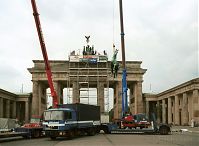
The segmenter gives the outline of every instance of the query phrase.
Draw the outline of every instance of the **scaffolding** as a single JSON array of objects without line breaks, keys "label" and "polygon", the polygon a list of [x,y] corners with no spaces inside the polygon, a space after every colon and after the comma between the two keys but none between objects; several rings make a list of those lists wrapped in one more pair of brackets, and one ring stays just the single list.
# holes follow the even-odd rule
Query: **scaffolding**
[{"label": "scaffolding", "polygon": [[99,90],[97,90],[98,85],[99,87],[99,83],[102,79],[105,83],[104,90],[104,108],[106,113],[110,110],[109,107],[109,81],[110,73],[109,68],[107,55],[106,54],[102,55],[98,54],[86,55],[76,55],[73,51],[69,56],[68,69],[67,90],[67,103],[72,103],[72,83],[76,81],[79,86],[79,99],[81,103],[90,104],[94,104],[95,106],[98,102],[95,103],[93,99],[97,98],[96,99],[95,101],[97,101],[98,95]]}]

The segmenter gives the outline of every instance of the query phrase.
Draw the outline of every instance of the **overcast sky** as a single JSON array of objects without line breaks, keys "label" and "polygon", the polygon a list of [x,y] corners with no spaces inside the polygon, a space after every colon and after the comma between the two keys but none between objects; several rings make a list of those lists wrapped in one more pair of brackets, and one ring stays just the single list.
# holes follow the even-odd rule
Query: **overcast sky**
[{"label": "overcast sky", "polygon": [[[197,0],[123,0],[124,22],[126,53],[126,61],[142,61],[142,68],[148,69],[144,76],[143,92],[151,92],[158,93],[182,83],[198,77],[198,14],[198,7]],[[50,60],[68,60],[69,51],[81,49],[85,44],[85,40],[84,35],[91,35],[91,42],[97,51],[107,50],[110,61],[112,54],[112,47],[113,41],[120,51],[117,58],[121,61],[120,36],[119,13],[118,4],[120,0],[36,0],[40,15],[41,23],[47,48],[48,54]],[[32,13],[31,0],[0,0],[0,43],[0,88],[13,92],[20,92],[23,84],[23,92],[32,92],[31,74],[26,69],[34,66],[32,60],[43,59],[41,53],[33,16]]]}]

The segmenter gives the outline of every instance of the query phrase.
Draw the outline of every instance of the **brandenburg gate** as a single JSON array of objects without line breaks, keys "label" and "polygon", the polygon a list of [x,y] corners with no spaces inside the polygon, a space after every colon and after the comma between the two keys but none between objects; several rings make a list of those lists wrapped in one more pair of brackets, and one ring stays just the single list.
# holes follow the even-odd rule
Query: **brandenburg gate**
[{"label": "brandenburg gate", "polygon": [[[111,72],[111,61],[109,61],[106,52],[102,55],[99,53],[90,54],[90,55],[83,53],[83,55],[76,54],[73,50],[69,56],[69,60],[51,60],[50,64],[52,72],[52,77],[54,86],[59,98],[58,100],[61,105],[63,102],[63,88],[72,88],[72,103],[80,103],[80,98],[81,89],[90,88],[96,88],[97,94],[97,105],[99,105],[102,113],[105,112],[104,93],[105,88],[113,88],[113,104],[114,118],[118,118],[121,116],[122,106],[122,64],[119,60],[120,69],[119,67],[117,78],[114,78]],[[32,97],[32,102],[31,117],[33,118],[40,117],[45,109],[47,108],[47,88],[49,88],[46,74],[45,69],[45,65],[43,60],[33,60],[34,65],[32,68],[28,68],[28,70],[32,75],[33,90]],[[143,76],[147,69],[141,69],[141,61],[126,61],[127,77],[127,82],[129,97],[129,106],[131,113],[144,113],[144,103],[142,95],[142,88]]]}]

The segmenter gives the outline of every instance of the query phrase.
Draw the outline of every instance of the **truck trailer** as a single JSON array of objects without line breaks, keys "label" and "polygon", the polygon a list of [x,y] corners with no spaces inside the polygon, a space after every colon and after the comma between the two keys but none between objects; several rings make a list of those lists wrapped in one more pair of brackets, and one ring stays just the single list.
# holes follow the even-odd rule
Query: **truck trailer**
[{"label": "truck trailer", "polygon": [[82,134],[87,134],[91,136],[96,134],[100,132],[100,108],[99,106],[84,104],[78,103],[74,103],[76,104],[68,104],[58,105],[58,108],[54,108],[50,109],[44,111],[43,120],[43,129],[45,133],[45,135],[51,138],[52,139],[56,139],[56,137],[67,137],[72,139],[75,136]]}]

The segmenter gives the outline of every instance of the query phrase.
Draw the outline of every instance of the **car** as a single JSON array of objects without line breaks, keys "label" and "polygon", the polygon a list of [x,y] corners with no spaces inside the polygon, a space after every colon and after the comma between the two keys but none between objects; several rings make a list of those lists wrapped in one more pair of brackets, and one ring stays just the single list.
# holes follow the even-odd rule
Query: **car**
[{"label": "car", "polygon": [[140,129],[144,128],[148,128],[151,124],[151,123],[146,115],[142,113],[138,114],[131,115],[133,114],[128,114],[121,119],[121,127],[125,129],[127,128],[127,127],[131,129],[134,128],[136,129],[138,126]]}]

